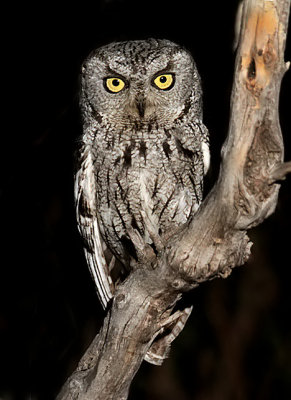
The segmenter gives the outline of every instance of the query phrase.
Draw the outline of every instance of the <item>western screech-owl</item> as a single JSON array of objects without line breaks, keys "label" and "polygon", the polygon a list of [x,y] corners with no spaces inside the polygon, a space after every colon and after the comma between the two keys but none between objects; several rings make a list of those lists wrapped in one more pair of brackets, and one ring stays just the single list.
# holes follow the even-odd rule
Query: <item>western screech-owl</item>
[{"label": "western screech-owl", "polygon": [[75,179],[75,196],[79,229],[83,237],[86,258],[97,287],[99,297],[104,309],[114,293],[114,285],[132,269],[139,256],[132,239],[133,233],[156,251],[156,238],[161,239],[186,221],[197,209],[202,199],[203,179],[209,165],[208,131],[202,122],[202,93],[200,79],[194,62],[189,52],[178,45],[166,40],[149,39],[108,44],[92,52],[82,65],[80,103],[83,120],[83,132],[80,143],[77,172]]}]

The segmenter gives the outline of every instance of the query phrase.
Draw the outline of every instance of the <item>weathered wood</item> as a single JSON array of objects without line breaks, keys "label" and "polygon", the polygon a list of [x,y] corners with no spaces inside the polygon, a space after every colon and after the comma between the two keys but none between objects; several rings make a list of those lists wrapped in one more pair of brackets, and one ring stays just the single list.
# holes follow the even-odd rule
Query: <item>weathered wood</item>
[{"label": "weathered wood", "polygon": [[154,259],[146,260],[120,285],[100,331],[81,360],[77,369],[64,385],[57,399],[108,400],[126,399],[131,382],[151,344],[161,330],[165,318],[169,316],[174,306],[184,292],[192,289],[202,282],[219,276],[227,277],[233,268],[244,263],[250,254],[251,243],[246,230],[260,223],[272,213],[276,207],[279,188],[277,181],[283,179],[291,169],[291,163],[283,163],[283,144],[278,115],[278,103],[281,80],[288,66],[284,61],[284,53],[290,5],[290,0],[245,0],[243,4],[231,104],[231,113],[228,136],[222,150],[222,162],[218,180],[194,217],[169,239],[165,247]]}]

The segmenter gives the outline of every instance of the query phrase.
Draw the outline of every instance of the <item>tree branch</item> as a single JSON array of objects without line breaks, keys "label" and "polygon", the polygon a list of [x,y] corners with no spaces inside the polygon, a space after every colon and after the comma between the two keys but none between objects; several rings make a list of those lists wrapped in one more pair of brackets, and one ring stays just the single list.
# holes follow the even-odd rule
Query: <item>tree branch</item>
[{"label": "tree branch", "polygon": [[283,62],[290,4],[290,0],[245,0],[243,4],[231,104],[231,113],[228,136],[222,150],[222,162],[218,180],[193,218],[170,237],[165,247],[155,258],[147,259],[117,288],[115,297],[101,329],[81,360],[77,369],[66,382],[57,398],[59,400],[127,399],[130,384],[153,341],[162,330],[163,322],[170,314],[183,292],[193,289],[202,282],[218,277],[227,277],[233,268],[244,263],[249,258],[251,243],[247,235],[247,230],[259,224],[273,212],[276,206],[279,188],[278,180],[282,180],[291,169],[291,162],[283,163],[283,142],[279,123],[278,108],[279,92],[282,78],[289,66]]}]

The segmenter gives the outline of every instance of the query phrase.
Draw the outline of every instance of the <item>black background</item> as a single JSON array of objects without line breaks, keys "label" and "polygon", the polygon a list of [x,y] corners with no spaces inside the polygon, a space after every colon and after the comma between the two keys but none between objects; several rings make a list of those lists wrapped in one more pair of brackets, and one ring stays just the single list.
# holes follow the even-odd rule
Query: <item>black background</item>
[{"label": "black background", "polygon": [[[104,316],[83,257],[80,239],[77,232],[73,206],[73,153],[80,130],[78,111],[78,76],[82,60],[94,48],[111,41],[154,37],[170,39],[187,47],[193,54],[202,78],[204,91],[204,118],[211,135],[212,163],[212,181],[218,174],[220,149],[228,128],[229,102],[233,74],[234,54],[232,50],[234,19],[238,1],[218,2],[187,2],[183,0],[172,3],[157,1],[104,0],[90,3],[76,2],[67,6],[45,1],[38,6],[14,5],[4,13],[2,95],[5,105],[2,117],[0,206],[1,220],[0,345],[0,400],[29,399],[53,399],[65,379],[74,369],[80,357],[98,330]],[[250,234],[254,244],[251,258],[246,266],[235,269],[227,280],[216,280],[205,284],[190,294],[195,309],[185,329],[174,343],[170,358],[160,368],[143,363],[132,385],[130,399],[158,400],[287,399],[291,398],[291,324],[290,263],[291,178],[282,184],[276,213]],[[284,77],[281,94],[280,115],[286,150],[286,159],[291,159],[290,110],[291,72]],[[286,51],[286,61],[291,59],[290,34]]]}]

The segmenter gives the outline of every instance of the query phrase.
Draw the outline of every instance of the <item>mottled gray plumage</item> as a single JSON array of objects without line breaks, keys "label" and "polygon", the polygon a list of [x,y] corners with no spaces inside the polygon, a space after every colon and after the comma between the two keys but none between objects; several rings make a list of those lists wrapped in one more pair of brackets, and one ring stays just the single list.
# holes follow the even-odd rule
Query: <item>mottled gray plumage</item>
[{"label": "mottled gray plumage", "polygon": [[80,102],[83,121],[83,129],[76,178],[75,191],[78,225],[85,242],[85,255],[98,290],[99,297],[104,307],[113,295],[115,282],[121,277],[120,265],[127,274],[140,256],[132,240],[133,234],[156,250],[156,238],[163,240],[163,235],[186,222],[189,216],[197,210],[202,198],[203,177],[209,165],[208,132],[202,121],[202,107],[200,79],[193,59],[187,51],[170,41],[150,39],[143,41],[132,41],[110,44],[92,52],[82,65],[82,80]]}]

